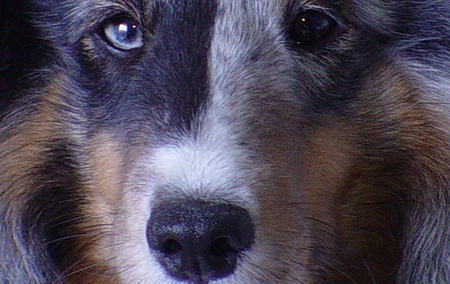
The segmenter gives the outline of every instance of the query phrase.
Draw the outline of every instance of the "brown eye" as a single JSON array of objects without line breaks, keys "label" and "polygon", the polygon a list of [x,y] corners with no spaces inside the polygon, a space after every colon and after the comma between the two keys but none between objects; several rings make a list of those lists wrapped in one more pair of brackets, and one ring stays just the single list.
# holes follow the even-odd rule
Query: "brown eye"
[{"label": "brown eye", "polygon": [[297,46],[305,48],[312,48],[325,42],[329,38],[333,35],[335,30],[338,25],[336,21],[332,17],[328,15],[323,12],[316,10],[306,10],[298,14],[293,21],[288,32],[291,41]]}]

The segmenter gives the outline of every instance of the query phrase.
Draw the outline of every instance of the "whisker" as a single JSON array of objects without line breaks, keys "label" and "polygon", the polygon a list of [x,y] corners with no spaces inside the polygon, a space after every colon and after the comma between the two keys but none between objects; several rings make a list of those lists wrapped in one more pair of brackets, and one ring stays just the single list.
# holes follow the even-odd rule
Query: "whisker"
[{"label": "whisker", "polygon": [[362,261],[367,270],[370,277],[371,281],[372,284],[376,284],[376,280],[372,271],[366,260],[362,257]]}]

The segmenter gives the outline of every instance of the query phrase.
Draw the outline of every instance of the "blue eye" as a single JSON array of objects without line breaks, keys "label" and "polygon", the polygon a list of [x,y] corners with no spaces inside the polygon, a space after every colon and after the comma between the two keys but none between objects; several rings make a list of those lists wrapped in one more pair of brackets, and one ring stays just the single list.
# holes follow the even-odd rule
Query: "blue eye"
[{"label": "blue eye", "polygon": [[143,37],[142,32],[137,22],[133,20],[128,17],[116,17],[108,21],[103,24],[103,31],[105,38],[111,46],[124,51],[135,49],[143,46]]}]

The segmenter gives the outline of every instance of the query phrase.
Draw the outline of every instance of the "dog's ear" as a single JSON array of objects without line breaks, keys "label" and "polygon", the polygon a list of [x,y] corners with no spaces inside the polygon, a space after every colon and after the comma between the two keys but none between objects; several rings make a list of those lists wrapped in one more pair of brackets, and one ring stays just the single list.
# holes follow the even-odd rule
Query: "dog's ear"
[{"label": "dog's ear", "polygon": [[45,44],[39,36],[39,29],[33,24],[32,15],[31,1],[18,0],[0,0],[0,49],[1,53],[0,58],[0,119],[3,112],[12,102],[22,90],[28,86],[32,77],[30,73],[37,69],[45,59],[43,55],[45,54]]}]

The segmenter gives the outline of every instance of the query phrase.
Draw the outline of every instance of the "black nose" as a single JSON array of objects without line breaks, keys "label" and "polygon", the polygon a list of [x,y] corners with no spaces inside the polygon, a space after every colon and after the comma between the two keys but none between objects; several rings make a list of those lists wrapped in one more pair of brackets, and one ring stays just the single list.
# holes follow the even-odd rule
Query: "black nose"
[{"label": "black nose", "polygon": [[177,280],[187,280],[196,283],[207,283],[208,281],[225,277],[233,273],[238,259],[244,251],[250,248],[254,240],[254,229],[248,212],[243,208],[221,203],[212,203],[193,200],[175,201],[162,204],[153,210],[148,225],[147,234],[149,246],[167,272]]}]

